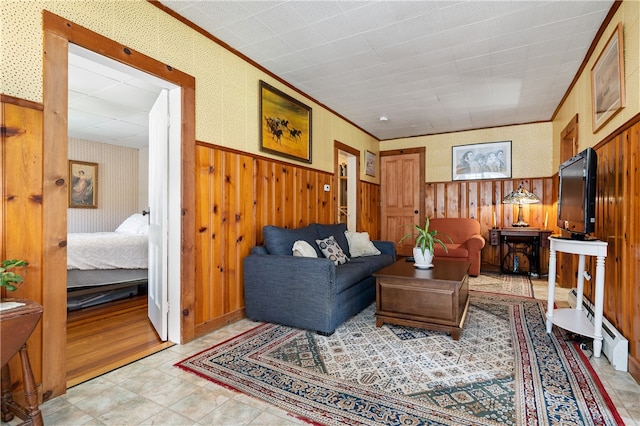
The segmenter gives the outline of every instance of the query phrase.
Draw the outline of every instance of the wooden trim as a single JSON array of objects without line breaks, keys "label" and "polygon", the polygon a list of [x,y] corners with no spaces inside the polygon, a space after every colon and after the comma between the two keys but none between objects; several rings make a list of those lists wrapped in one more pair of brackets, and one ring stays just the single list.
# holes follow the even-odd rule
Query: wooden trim
[{"label": "wooden trim", "polygon": [[43,133],[43,236],[42,283],[43,327],[45,331],[43,335],[43,400],[66,393],[66,290],[67,273],[66,269],[67,207],[68,176],[67,172],[68,146],[67,122],[68,108],[68,40],[44,25],[43,96],[44,100]]},{"label": "wooden trim", "polygon": [[269,157],[264,156],[259,154],[247,152],[232,148],[203,141],[196,140],[196,145],[199,146],[205,147],[245,156],[250,156],[256,160],[268,161],[285,166],[289,166],[293,165],[300,169],[329,175],[333,175],[332,173],[312,168],[307,165],[289,162],[275,158]]},{"label": "wooden trim", "polygon": [[[492,127],[488,126],[469,129],[464,129],[460,130],[429,133],[403,137],[402,139],[420,138],[421,137],[454,134],[480,130],[495,129],[505,128],[509,127],[526,125],[548,123],[552,120],[537,120],[533,121],[500,125]],[[399,139],[401,139],[397,137],[389,139],[381,139],[378,141],[393,141]]]},{"label": "wooden trim", "polygon": [[194,315],[195,299],[195,226],[196,200],[195,155],[195,87],[182,87],[182,128],[181,132],[182,146],[182,174],[182,212],[181,273],[181,296],[180,309],[182,313],[180,329],[181,343],[186,343],[195,338],[195,319]]},{"label": "wooden trim", "polygon": [[411,148],[399,149],[380,151],[379,154],[381,157],[384,156],[398,155],[425,152],[426,148],[424,147],[418,147],[416,148]]},{"label": "wooden trim", "polygon": [[[561,134],[561,138],[564,138],[563,139],[570,133],[578,126],[579,118],[578,114],[575,114],[574,116],[565,127],[562,131]],[[576,128],[576,133],[577,133],[577,129]]]},{"label": "wooden trim", "polygon": [[[360,168],[360,151],[345,144],[334,139],[334,204],[336,212],[338,208],[338,191],[340,187],[339,184],[338,155],[338,151],[344,151],[356,157],[356,194],[360,194],[361,189]],[[359,221],[360,215],[360,200],[356,199],[356,210],[355,214],[356,222],[356,230],[361,232],[362,226]]]},{"label": "wooden trim", "polygon": [[238,321],[246,317],[244,308],[240,309],[240,310],[223,315],[212,320],[206,321],[197,325],[195,331],[195,336],[203,336],[216,330],[233,323]]},{"label": "wooden trim", "polygon": [[578,141],[579,133],[578,118],[578,114],[576,114],[562,131],[561,133],[560,148],[560,164],[577,154]]},{"label": "wooden trim", "polygon": [[270,71],[235,49],[223,41],[219,39],[204,29],[162,4],[156,0],[146,0],[151,4],[200,34],[219,45],[223,48],[259,70],[285,86],[325,109],[363,132],[379,141],[377,137],[337,112],[302,91],[277,75]]},{"label": "wooden trim", "polygon": [[41,111],[45,108],[42,103],[35,102],[3,94],[0,94],[0,103],[10,104],[40,111]]},{"label": "wooden trim", "polygon": [[162,63],[157,60],[145,55],[117,42],[63,18],[46,10],[43,10],[43,22],[45,30],[64,38],[69,42],[73,43],[152,75],[180,86],[195,89],[195,78],[174,68],[170,65]]},{"label": "wooden trim", "polygon": [[635,125],[640,122],[640,112],[633,117],[613,131],[593,147],[596,151],[599,147],[600,148],[619,136],[623,132],[629,129]]},{"label": "wooden trim", "polygon": [[65,394],[66,372],[65,358],[66,340],[66,304],[59,301],[66,300],[66,248],[67,219],[66,193],[68,184],[66,166],[68,154],[67,150],[68,78],[68,43],[73,43],[180,86],[182,90],[182,201],[181,286],[181,343],[194,339],[195,326],[193,313],[194,299],[194,284],[195,198],[195,78],[83,27],[45,10],[43,14],[44,46],[44,156],[43,255],[43,323],[45,332],[43,338],[43,353],[48,354],[43,360],[43,384],[46,398]]}]

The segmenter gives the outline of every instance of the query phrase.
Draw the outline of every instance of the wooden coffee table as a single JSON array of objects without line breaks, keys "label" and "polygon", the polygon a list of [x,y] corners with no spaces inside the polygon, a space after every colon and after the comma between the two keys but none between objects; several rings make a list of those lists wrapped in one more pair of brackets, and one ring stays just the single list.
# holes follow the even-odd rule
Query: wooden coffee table
[{"label": "wooden coffee table", "polygon": [[403,259],[375,273],[376,281],[376,326],[381,327],[383,323],[387,323],[448,332],[454,340],[458,340],[464,323],[469,302],[468,283],[469,262],[441,259],[434,259],[434,267],[426,270],[415,268],[413,263]]}]

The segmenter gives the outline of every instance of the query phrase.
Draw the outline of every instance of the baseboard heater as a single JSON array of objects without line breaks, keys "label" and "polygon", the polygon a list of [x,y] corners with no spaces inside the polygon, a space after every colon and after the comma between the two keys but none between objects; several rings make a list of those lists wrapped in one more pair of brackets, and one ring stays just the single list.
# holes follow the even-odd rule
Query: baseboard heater
[{"label": "baseboard heater", "polygon": [[[603,338],[603,343],[602,350],[607,358],[611,363],[615,370],[628,372],[628,340],[623,337],[615,327],[603,316],[602,330]],[[590,322],[594,323],[594,314],[593,305],[590,301],[583,297],[582,308],[585,315]],[[568,302],[571,307],[575,309],[577,302],[577,289],[572,289],[568,295]]]}]

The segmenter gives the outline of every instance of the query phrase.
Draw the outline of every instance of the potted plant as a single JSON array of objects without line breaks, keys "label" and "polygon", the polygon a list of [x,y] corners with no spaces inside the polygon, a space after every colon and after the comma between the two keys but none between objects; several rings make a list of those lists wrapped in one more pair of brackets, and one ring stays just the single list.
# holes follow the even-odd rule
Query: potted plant
[{"label": "potted plant", "polygon": [[[424,227],[415,224],[414,227],[417,232],[415,246],[413,250],[415,266],[419,268],[428,268],[432,267],[434,244],[437,243],[441,245],[446,252],[448,252],[446,245],[437,236],[439,231],[435,230],[429,230],[429,219],[427,216]],[[407,238],[413,236],[413,231],[404,235],[399,242],[400,243]],[[446,237],[451,241],[451,237]]]},{"label": "potted plant", "polygon": [[23,282],[23,277],[19,274],[9,270],[9,269],[24,267],[28,266],[28,262],[24,260],[11,259],[1,261],[0,270],[0,287],[4,287],[9,291],[13,291],[17,290],[16,284],[19,284]]}]

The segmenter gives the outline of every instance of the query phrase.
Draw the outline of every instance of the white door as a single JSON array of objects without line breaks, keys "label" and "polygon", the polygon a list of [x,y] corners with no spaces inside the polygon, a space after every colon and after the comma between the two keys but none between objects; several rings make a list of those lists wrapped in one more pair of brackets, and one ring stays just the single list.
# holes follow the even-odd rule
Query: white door
[{"label": "white door", "polygon": [[167,233],[168,229],[168,175],[169,123],[168,90],[162,90],[149,114],[149,237],[148,316],[162,341],[166,341],[168,336],[168,279],[167,275],[168,255]]}]

